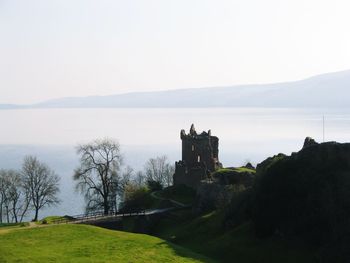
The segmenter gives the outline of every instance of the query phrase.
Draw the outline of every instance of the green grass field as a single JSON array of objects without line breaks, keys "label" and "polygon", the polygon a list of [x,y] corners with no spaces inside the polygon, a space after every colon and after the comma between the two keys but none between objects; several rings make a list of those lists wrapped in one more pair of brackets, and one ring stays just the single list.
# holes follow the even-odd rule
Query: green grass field
[{"label": "green grass field", "polygon": [[27,263],[44,262],[116,262],[205,262],[215,262],[207,258],[161,239],[145,235],[117,231],[113,231],[86,225],[53,225],[51,226],[15,229],[8,231],[0,231],[0,262],[4,263],[19,262]]}]

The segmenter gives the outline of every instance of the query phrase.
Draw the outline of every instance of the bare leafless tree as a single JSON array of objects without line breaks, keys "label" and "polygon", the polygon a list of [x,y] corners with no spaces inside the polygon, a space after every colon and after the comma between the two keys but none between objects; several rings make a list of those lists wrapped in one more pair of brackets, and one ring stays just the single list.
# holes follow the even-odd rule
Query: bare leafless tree
[{"label": "bare leafless tree", "polygon": [[155,158],[151,158],[146,162],[145,166],[145,170],[147,181],[154,181],[160,184],[164,187],[172,185],[172,180],[174,172],[174,165],[171,165],[168,161],[168,160],[167,156],[163,155]]},{"label": "bare leafless tree", "polygon": [[80,156],[80,166],[75,171],[73,178],[77,182],[76,187],[84,196],[87,203],[86,210],[94,210],[103,209],[104,213],[107,214],[116,206],[116,201],[120,187],[121,187],[123,175],[121,171],[122,160],[122,156],[120,152],[120,146],[118,142],[112,139],[103,139],[99,140],[95,140],[90,143],[77,146],[77,152]]},{"label": "bare leafless tree", "polygon": [[22,222],[22,221],[28,210],[31,201],[29,189],[27,189],[24,185],[23,175],[19,171],[13,170],[7,170],[7,174],[8,186],[7,195],[8,201],[10,208],[11,217],[15,223]]},{"label": "bare leafless tree", "polygon": [[145,186],[146,182],[146,176],[143,171],[138,171],[135,176],[133,180],[133,184],[140,188],[141,187]]},{"label": "bare leafless tree", "polygon": [[8,224],[9,222],[9,200],[8,196],[9,182],[7,176],[7,171],[3,169],[1,169],[0,172],[0,220],[1,224],[3,222],[3,218],[6,217]]},{"label": "bare leafless tree", "polygon": [[22,167],[23,183],[24,188],[28,191],[30,197],[31,203],[35,211],[34,221],[37,221],[39,212],[41,209],[47,206],[52,206],[58,204],[59,202],[57,195],[59,192],[59,178],[54,171],[50,169],[47,165],[39,161],[36,157],[32,156],[26,156],[24,160]]}]

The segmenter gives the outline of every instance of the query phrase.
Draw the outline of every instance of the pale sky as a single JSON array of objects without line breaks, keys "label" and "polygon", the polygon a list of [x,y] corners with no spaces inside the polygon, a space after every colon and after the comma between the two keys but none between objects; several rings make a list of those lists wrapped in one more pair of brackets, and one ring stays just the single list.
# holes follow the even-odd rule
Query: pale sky
[{"label": "pale sky", "polygon": [[350,0],[163,0],[7,0],[0,0],[0,103],[31,103],[58,97],[118,94],[126,92],[236,85],[241,84],[278,82],[302,79],[314,75],[341,70],[350,69]]}]

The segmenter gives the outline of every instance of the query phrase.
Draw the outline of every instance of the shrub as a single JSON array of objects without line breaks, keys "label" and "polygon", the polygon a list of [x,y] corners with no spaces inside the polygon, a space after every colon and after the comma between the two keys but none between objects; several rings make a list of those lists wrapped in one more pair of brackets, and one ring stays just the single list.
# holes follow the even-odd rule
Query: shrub
[{"label": "shrub", "polygon": [[121,210],[125,212],[130,212],[142,210],[149,208],[152,204],[153,201],[151,195],[150,197],[149,191],[147,187],[139,187],[131,185],[130,184],[126,190],[125,197],[125,199],[122,205],[122,209]]},{"label": "shrub", "polygon": [[148,188],[151,192],[155,191],[159,191],[163,189],[163,187],[161,183],[157,181],[152,180],[148,180],[147,182],[147,186]]},{"label": "shrub", "polygon": [[253,186],[252,185],[254,180],[255,174],[255,170],[244,167],[240,167],[238,168],[225,168],[219,169],[211,174],[211,177],[220,184],[225,185],[243,185],[247,187]]},{"label": "shrub", "polygon": [[252,212],[252,202],[253,192],[251,188],[250,188],[243,191],[237,192],[234,193],[230,202],[224,211],[225,211],[225,221],[226,227],[228,227],[232,228],[238,226],[247,221],[251,220]]}]

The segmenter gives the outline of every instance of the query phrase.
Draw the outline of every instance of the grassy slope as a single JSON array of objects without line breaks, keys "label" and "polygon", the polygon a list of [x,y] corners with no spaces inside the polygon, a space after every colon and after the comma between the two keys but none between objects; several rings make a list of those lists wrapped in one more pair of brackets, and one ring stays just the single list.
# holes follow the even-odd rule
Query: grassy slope
[{"label": "grassy slope", "polygon": [[40,227],[28,229],[14,230],[7,232],[0,232],[0,262],[106,262],[214,262],[209,259],[158,238],[144,235],[108,230],[96,227],[84,225],[56,225],[54,226]]},{"label": "grassy slope", "polygon": [[[313,262],[314,258],[314,254],[312,250],[296,242],[289,242],[275,238],[271,238],[260,240],[254,237],[252,225],[249,222],[231,230],[224,230],[222,226],[222,214],[215,212],[193,219],[189,219],[190,212],[181,211],[181,215],[177,211],[177,218],[163,220],[159,226],[156,235],[197,252],[204,254],[221,262],[249,263],[260,262]],[[187,217],[188,219],[179,224],[179,218]]]},{"label": "grassy slope", "polygon": [[221,173],[230,172],[232,171],[241,173],[242,172],[246,172],[255,174],[256,172],[256,170],[244,167],[237,167],[233,168],[223,168],[219,169],[213,173]]},{"label": "grassy slope", "polygon": [[0,223],[0,230],[11,229],[15,228],[19,228],[24,227],[29,225],[29,223],[25,222],[21,223]]},{"label": "grassy slope", "polygon": [[[314,262],[316,251],[309,247],[307,247],[297,241],[288,241],[275,237],[273,238],[259,239],[255,237],[252,224],[248,222],[234,229],[225,229],[223,225],[224,217],[222,212],[214,212],[194,218],[191,209],[172,211],[169,216],[163,218],[159,221],[152,234],[159,237],[177,244],[222,262],[248,263],[261,262],[279,262],[291,263],[298,262]],[[178,194],[185,189],[166,189],[156,194],[173,199],[178,199]],[[134,227],[134,221],[127,221],[124,230],[132,232]],[[189,196],[189,200],[185,201],[191,201]]]},{"label": "grassy slope", "polygon": [[71,217],[66,215],[64,216],[50,216],[46,217],[41,220],[36,222],[36,224],[40,225],[47,224],[53,224],[57,223],[57,221],[63,220],[63,222],[70,221],[74,218]]}]

